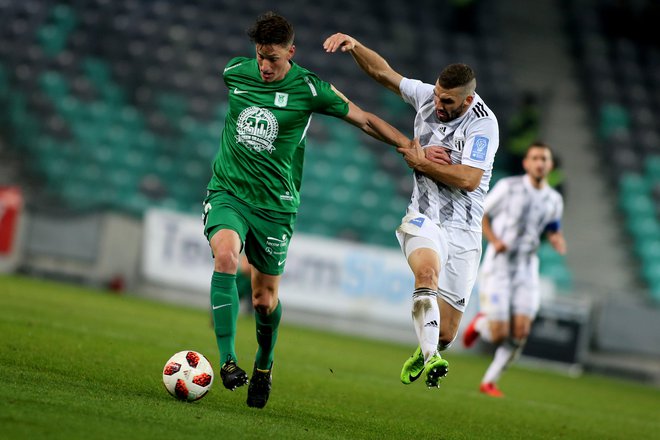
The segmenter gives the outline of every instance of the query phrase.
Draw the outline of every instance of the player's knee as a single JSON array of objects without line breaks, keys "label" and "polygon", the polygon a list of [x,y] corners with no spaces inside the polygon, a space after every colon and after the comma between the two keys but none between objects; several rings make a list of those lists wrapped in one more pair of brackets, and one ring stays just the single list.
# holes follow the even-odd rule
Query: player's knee
[{"label": "player's knee", "polygon": [[237,274],[239,258],[237,253],[231,250],[219,248],[216,250],[214,249],[214,269],[216,272]]},{"label": "player's knee", "polygon": [[423,266],[415,270],[415,274],[416,284],[425,286],[433,289],[437,288],[438,282],[438,272],[435,267],[429,266]]},{"label": "player's knee", "polygon": [[503,327],[497,327],[491,329],[492,341],[495,344],[499,344],[503,342],[509,338],[509,333],[507,328]]},{"label": "player's knee", "polygon": [[275,287],[266,285],[267,286],[258,286],[253,288],[252,304],[255,312],[264,315],[268,315],[274,310],[277,305],[277,299]]}]

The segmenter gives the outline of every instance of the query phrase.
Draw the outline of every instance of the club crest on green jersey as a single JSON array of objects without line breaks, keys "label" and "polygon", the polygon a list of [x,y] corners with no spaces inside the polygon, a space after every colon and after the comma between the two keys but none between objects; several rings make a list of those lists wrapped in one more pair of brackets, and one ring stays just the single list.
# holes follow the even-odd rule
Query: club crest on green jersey
[{"label": "club crest on green jersey", "polygon": [[286,107],[288,100],[288,93],[286,93],[276,92],[275,97],[274,104],[279,107]]},{"label": "club crest on green jersey", "polygon": [[272,154],[275,149],[273,143],[277,137],[279,129],[278,122],[274,114],[267,109],[252,106],[244,109],[239,115],[236,126],[237,133],[236,138],[237,142],[251,150],[258,152],[265,150]]}]

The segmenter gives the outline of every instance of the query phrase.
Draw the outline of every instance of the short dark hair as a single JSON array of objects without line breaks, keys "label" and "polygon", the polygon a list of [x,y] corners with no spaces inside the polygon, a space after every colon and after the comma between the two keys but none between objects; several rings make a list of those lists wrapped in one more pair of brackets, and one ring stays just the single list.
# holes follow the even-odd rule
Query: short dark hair
[{"label": "short dark hair", "polygon": [[551,156],[554,156],[552,148],[547,144],[539,140],[533,142],[529,145],[525,151],[525,153],[524,157],[526,158],[528,155],[530,150],[534,148],[538,148],[545,149],[550,152]]},{"label": "short dark hair", "polygon": [[275,45],[288,46],[293,43],[294,37],[294,29],[290,22],[280,15],[270,11],[259,16],[254,24],[248,29],[247,34],[252,42],[258,45]]},{"label": "short dark hair", "polygon": [[441,87],[447,90],[465,86],[475,79],[475,74],[472,68],[465,64],[458,63],[454,64],[450,64],[443,69],[438,78],[438,82]]}]

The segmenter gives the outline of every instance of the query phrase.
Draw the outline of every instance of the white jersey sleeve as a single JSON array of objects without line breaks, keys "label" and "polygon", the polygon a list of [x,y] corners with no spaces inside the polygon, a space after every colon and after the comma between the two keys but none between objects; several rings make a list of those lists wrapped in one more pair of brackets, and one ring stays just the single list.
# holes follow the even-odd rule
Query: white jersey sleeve
[{"label": "white jersey sleeve", "polygon": [[418,80],[403,78],[400,83],[399,87],[401,95],[404,101],[414,107],[416,111],[428,100],[429,94],[433,94],[434,85],[424,83]]},{"label": "white jersey sleeve", "polygon": [[509,194],[510,179],[505,178],[498,181],[490,191],[486,194],[484,202],[484,215],[491,217],[497,216],[506,206],[507,197]]},{"label": "white jersey sleeve", "polygon": [[561,195],[557,192],[552,191],[555,195],[555,203],[553,204],[553,208],[549,217],[550,220],[548,222],[545,226],[547,226],[555,222],[559,227],[561,230],[561,219],[563,215],[563,199]]},{"label": "white jersey sleeve", "polygon": [[495,155],[499,145],[499,134],[497,129],[497,125],[485,118],[482,119],[477,119],[470,128],[465,140],[465,147],[462,154],[462,162],[463,164],[484,170],[491,170]]}]

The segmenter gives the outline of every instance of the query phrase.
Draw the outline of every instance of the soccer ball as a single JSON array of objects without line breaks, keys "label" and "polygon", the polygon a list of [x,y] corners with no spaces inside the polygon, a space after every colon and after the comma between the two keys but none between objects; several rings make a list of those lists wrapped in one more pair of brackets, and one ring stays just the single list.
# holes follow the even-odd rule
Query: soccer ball
[{"label": "soccer ball", "polygon": [[189,350],[176,353],[167,361],[163,370],[163,383],[168,392],[174,397],[180,400],[189,401],[195,401],[200,399],[206,395],[212,386],[214,374],[210,362],[201,354],[195,351]]}]

